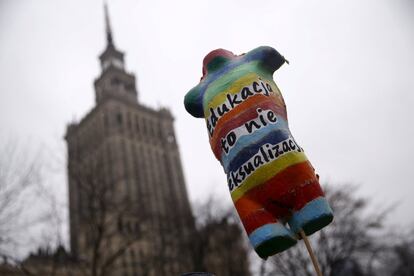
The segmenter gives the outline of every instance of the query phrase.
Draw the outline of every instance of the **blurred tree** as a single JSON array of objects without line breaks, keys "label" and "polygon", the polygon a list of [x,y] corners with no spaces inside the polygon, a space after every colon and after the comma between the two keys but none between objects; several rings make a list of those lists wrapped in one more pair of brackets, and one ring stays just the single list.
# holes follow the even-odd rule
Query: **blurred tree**
[{"label": "blurred tree", "polygon": [[414,275],[414,240],[411,235],[411,240],[404,241],[401,243],[394,246],[393,249],[394,256],[393,260],[394,260],[393,264],[390,264],[390,267],[392,267],[391,272],[389,275],[394,276],[410,276]]},{"label": "blurred tree", "polygon": [[[342,186],[329,186],[325,188],[326,194],[335,215],[333,223],[310,237],[311,242],[318,259],[323,275],[329,276],[348,275],[369,275],[368,272],[373,270],[374,259],[377,251],[385,250],[385,246],[379,238],[383,235],[385,217],[391,208],[383,209],[378,209],[373,212],[368,212],[367,208],[369,201],[365,199],[356,196],[356,187],[351,185],[344,185]],[[276,255],[270,259],[271,263],[270,274],[263,267],[260,275],[305,275],[314,276],[314,271],[311,262],[303,242],[299,242],[297,246],[293,247],[286,251]]]},{"label": "blurred tree", "polygon": [[414,240],[413,236],[414,232],[413,230],[407,232],[403,229],[399,229],[399,233],[393,234],[388,234],[387,239],[386,246],[380,250],[377,251],[371,261],[372,265],[370,266],[371,270],[368,272],[372,275],[387,276],[409,276],[414,275]]},{"label": "blurred tree", "polygon": [[0,256],[4,258],[15,258],[17,249],[21,245],[19,241],[21,234],[27,235],[28,228],[34,224],[35,219],[23,216],[31,208],[27,208],[33,203],[33,194],[31,188],[40,183],[40,167],[39,160],[34,156],[29,154],[27,150],[22,149],[16,141],[11,140],[0,144]]},{"label": "blurred tree", "polygon": [[[189,235],[190,228],[175,221],[171,214],[162,214],[158,208],[148,208],[144,204],[142,198],[130,195],[125,187],[125,177],[121,174],[113,173],[115,165],[91,154],[90,159],[71,163],[68,167],[70,185],[74,187],[70,200],[72,200],[71,208],[72,230],[74,240],[72,244],[77,249],[73,251],[84,269],[85,275],[97,276],[112,275],[119,275],[127,273],[133,273],[141,275],[168,274],[184,267],[190,268],[189,255],[183,246],[182,237]],[[174,203],[165,201],[170,206],[174,206]]]},{"label": "blurred tree", "polygon": [[70,208],[76,208],[75,211],[71,210],[71,219],[75,220],[77,228],[75,230],[78,236],[73,236],[76,240],[72,241],[72,245],[76,245],[75,256],[82,262],[85,275],[97,276],[110,275],[115,270],[114,266],[119,265],[120,259],[124,256],[128,249],[141,239],[141,233],[144,220],[141,213],[137,212],[137,203],[131,201],[125,191],[119,190],[120,185],[115,185],[120,182],[118,180],[110,181],[107,175],[109,170],[108,165],[99,158],[91,158],[88,160],[83,160],[76,163],[70,163],[68,169],[70,185],[76,185],[76,193],[70,195],[74,203]]}]

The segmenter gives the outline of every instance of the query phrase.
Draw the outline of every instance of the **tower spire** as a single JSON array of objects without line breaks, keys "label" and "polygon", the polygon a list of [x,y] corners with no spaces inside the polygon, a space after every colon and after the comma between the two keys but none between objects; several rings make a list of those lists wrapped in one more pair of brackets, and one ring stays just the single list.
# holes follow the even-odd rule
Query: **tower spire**
[{"label": "tower spire", "polygon": [[105,22],[105,27],[107,43],[108,46],[113,46],[113,41],[112,32],[110,24],[110,22],[108,8],[106,0],[104,3]]},{"label": "tower spire", "polygon": [[124,57],[123,59],[124,54],[120,51],[115,48],[113,38],[108,9],[107,2],[104,0],[104,9],[105,25],[106,41],[107,39],[106,47],[103,53],[99,57],[101,64],[101,68],[105,71],[111,67],[118,68],[116,69],[124,71]]}]

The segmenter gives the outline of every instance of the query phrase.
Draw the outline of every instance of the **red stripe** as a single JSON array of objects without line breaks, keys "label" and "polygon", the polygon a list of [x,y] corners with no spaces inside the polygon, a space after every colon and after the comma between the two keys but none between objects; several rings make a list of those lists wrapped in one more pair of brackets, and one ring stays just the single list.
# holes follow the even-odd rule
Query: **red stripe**
[{"label": "red stripe", "polygon": [[256,187],[249,191],[234,204],[245,227],[251,231],[264,224],[270,222],[271,217],[274,221],[278,219],[289,217],[292,211],[299,210],[308,202],[320,196],[324,195],[315,174],[310,162],[306,161],[287,168],[265,183]]},{"label": "red stripe", "polygon": [[250,216],[246,217],[242,220],[242,222],[246,231],[248,235],[255,230],[260,227],[267,224],[272,223],[276,223],[277,219],[270,213],[263,209],[259,210],[255,211],[257,212],[251,214]]},{"label": "red stripe", "polygon": [[224,57],[229,59],[233,59],[237,57],[236,55],[235,55],[231,52],[227,50],[223,49],[220,48],[212,51],[204,57],[203,62],[203,77],[201,78],[204,78],[207,73],[207,67],[210,62],[215,58],[219,56]]},{"label": "red stripe", "polygon": [[[234,203],[239,214],[242,220],[258,210],[264,208],[267,210],[272,211],[273,215],[277,218],[285,217],[289,213],[291,209],[295,209],[301,206],[305,200],[313,199],[316,195],[320,196],[324,194],[322,192],[312,166],[308,161],[306,161],[292,166],[285,169],[266,182],[257,186],[249,191]],[[305,192],[302,193],[301,189],[307,192],[312,191],[312,195],[307,197]],[[298,194],[297,203],[295,202]]]},{"label": "red stripe", "polygon": [[320,185],[317,180],[315,181],[310,184],[305,186],[300,189],[297,190],[296,193],[294,208],[294,211],[297,211],[301,209],[309,202],[321,196],[325,196]]}]

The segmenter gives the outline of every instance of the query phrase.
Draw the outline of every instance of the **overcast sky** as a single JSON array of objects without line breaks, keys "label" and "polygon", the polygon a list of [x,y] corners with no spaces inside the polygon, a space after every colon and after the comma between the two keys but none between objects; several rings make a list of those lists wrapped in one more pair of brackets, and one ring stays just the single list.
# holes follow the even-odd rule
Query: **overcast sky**
[{"label": "overcast sky", "polygon": [[[325,1],[230,0],[188,1],[133,0],[108,1],[115,46],[126,53],[127,70],[136,74],[140,102],[151,107],[168,106],[176,118],[175,125],[190,198],[194,202],[214,192],[225,201],[230,203],[225,174],[210,150],[204,121],[187,115],[183,105],[183,96],[200,80],[202,59],[210,50],[224,48],[239,54],[261,45],[268,45],[275,48],[290,61],[290,65],[285,65],[273,75],[287,103],[290,128],[324,182],[339,183],[351,182],[361,185],[361,193],[372,197],[377,206],[399,202],[391,223],[407,225],[413,223],[414,193],[413,141],[414,127],[414,2],[409,0]],[[55,164],[57,175],[51,185],[62,200],[66,200],[65,149],[63,137],[67,123],[74,119],[79,121],[94,104],[93,80],[101,73],[97,57],[105,46],[103,4],[101,0],[89,1],[0,0],[0,138],[15,137],[34,148],[41,147]]]}]

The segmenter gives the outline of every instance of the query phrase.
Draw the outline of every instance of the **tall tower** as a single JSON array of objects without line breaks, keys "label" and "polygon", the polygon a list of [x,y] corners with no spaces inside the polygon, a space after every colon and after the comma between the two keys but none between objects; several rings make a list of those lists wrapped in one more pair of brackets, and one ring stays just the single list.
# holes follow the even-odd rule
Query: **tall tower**
[{"label": "tall tower", "polygon": [[68,171],[70,226],[70,243],[72,253],[88,263],[96,265],[96,271],[110,271],[110,275],[162,275],[177,275],[181,271],[189,270],[188,257],[183,249],[188,235],[194,230],[194,224],[183,176],[178,146],[175,137],[172,114],[165,108],[155,110],[139,103],[135,76],[125,70],[124,54],[115,47],[107,8],[105,4],[106,48],[100,56],[101,74],[94,82],[96,104],[79,122],[74,122],[68,125],[65,137],[68,148]]}]

